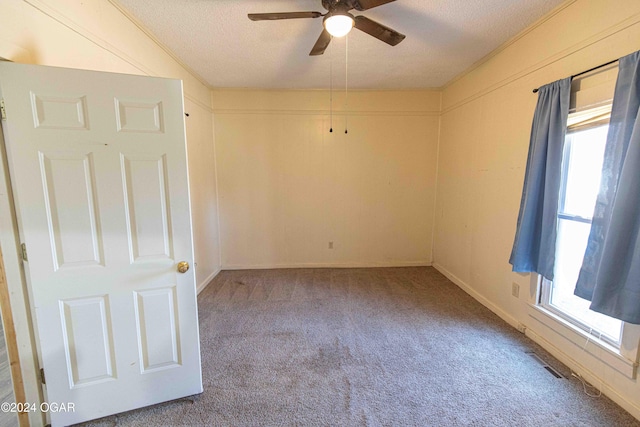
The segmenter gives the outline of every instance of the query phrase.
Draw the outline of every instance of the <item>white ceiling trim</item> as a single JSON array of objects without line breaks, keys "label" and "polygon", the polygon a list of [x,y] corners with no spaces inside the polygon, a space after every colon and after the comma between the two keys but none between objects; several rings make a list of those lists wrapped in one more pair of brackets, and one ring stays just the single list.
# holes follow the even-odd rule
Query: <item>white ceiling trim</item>
[{"label": "white ceiling trim", "polygon": [[123,7],[115,0],[107,0],[112,5],[149,38],[169,56],[207,88],[213,89],[207,81],[180,58],[160,40],[134,16],[129,11]]},{"label": "white ceiling trim", "polygon": [[507,41],[485,56],[473,64],[467,69],[444,84],[441,88],[443,90],[447,88],[456,82],[480,67],[487,62],[528,34],[536,29],[562,11],[577,1],[578,0],[567,0],[547,13]]},{"label": "white ceiling trim", "polygon": [[[167,77],[158,72],[151,69],[146,66],[120,49],[69,17],[69,16],[46,2],[46,0],[23,0],[25,3],[86,39],[109,52],[137,69],[142,73],[149,76]],[[151,37],[152,41],[179,63],[184,69],[206,87],[212,89],[205,80],[176,57],[167,47],[154,37],[129,14],[113,1],[107,0],[122,14],[148,36]],[[212,112],[211,106],[205,104],[194,96],[185,91],[184,96],[188,99],[207,111]]]},{"label": "white ceiling trim", "polygon": [[[598,42],[601,42],[614,35],[630,27],[640,23],[640,13],[633,15],[621,22],[617,23],[593,36],[551,56],[546,58],[519,72],[506,77],[495,84],[485,88],[474,94],[442,109],[441,113],[445,114],[464,105],[503,87],[513,82],[547,67],[557,62],[576,54]],[[581,66],[577,61],[573,73],[578,73],[591,66],[595,65],[591,61]],[[618,56],[612,52],[612,56],[600,61],[599,63],[607,62],[617,59],[626,53],[620,52]],[[569,73],[563,76],[558,76],[558,78],[567,77]],[[541,82],[539,85],[545,84],[545,82]]]},{"label": "white ceiling trim", "polygon": [[42,0],[22,0],[35,9],[48,16],[81,36],[112,53],[133,66],[137,68],[142,72],[148,75],[154,75],[149,69],[140,63],[87,28],[72,19],[59,10]]}]

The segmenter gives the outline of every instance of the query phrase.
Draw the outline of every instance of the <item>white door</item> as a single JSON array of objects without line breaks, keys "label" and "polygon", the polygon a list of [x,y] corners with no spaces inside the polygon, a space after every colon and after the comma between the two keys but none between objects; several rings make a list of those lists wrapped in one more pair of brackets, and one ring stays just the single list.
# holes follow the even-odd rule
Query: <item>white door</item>
[{"label": "white door", "polygon": [[35,314],[40,356],[45,373],[47,402],[61,404],[73,403],[74,411],[50,413],[52,425],[67,425],[202,392],[194,268],[179,274],[177,265],[182,261],[192,264],[193,256],[181,81],[8,63],[0,63],[0,94],[5,103],[7,120],[3,122],[11,177],[22,240],[26,245],[28,260],[25,264]]}]

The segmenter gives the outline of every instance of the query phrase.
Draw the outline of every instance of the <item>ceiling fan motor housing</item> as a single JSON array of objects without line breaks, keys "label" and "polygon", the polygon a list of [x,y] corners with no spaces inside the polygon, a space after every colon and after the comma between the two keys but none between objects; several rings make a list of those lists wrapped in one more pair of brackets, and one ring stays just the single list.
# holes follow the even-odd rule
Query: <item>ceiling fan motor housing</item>
[{"label": "ceiling fan motor housing", "polygon": [[335,9],[339,7],[344,8],[344,12],[347,12],[352,9],[361,10],[359,11],[366,10],[360,4],[358,0],[322,0],[322,6],[327,10],[331,12]]},{"label": "ceiling fan motor housing", "polygon": [[330,11],[337,5],[343,2],[341,1],[343,0],[322,0],[322,5],[326,10]]},{"label": "ceiling fan motor housing", "polygon": [[[326,13],[323,19],[323,23],[332,16],[341,15],[350,17],[353,21],[355,20],[354,16],[348,12],[350,9],[349,7],[343,4],[338,4],[335,6]],[[325,0],[323,1],[327,1],[329,0]]]}]

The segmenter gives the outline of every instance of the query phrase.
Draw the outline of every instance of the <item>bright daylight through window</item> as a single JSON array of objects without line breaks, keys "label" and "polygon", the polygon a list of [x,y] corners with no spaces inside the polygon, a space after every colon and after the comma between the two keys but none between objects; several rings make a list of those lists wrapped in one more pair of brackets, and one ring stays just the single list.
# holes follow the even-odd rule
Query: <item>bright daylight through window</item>
[{"label": "bright daylight through window", "polygon": [[574,290],[583,259],[591,225],[591,220],[596,200],[598,194],[611,105],[609,104],[570,114],[564,150],[562,178],[559,202],[554,282],[544,280],[541,297],[541,302],[544,307],[581,329],[617,347],[620,343],[622,327],[621,321],[593,311],[589,310],[590,302],[574,295]]}]

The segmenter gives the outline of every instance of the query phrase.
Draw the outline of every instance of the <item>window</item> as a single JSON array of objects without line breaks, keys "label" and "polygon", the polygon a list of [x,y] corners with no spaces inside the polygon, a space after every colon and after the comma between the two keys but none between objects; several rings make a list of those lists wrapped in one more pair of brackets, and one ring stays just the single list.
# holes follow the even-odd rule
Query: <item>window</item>
[{"label": "window", "polygon": [[615,347],[620,347],[622,330],[622,322],[602,314],[589,310],[590,302],[578,297],[573,294],[586,247],[591,225],[591,220],[600,184],[600,177],[608,128],[613,92],[613,87],[609,82],[615,81],[616,68],[606,73],[588,77],[572,84],[572,111],[569,117],[563,157],[563,168],[558,210],[558,217],[554,281],[543,280],[540,302],[543,307],[587,333],[591,334]]}]

